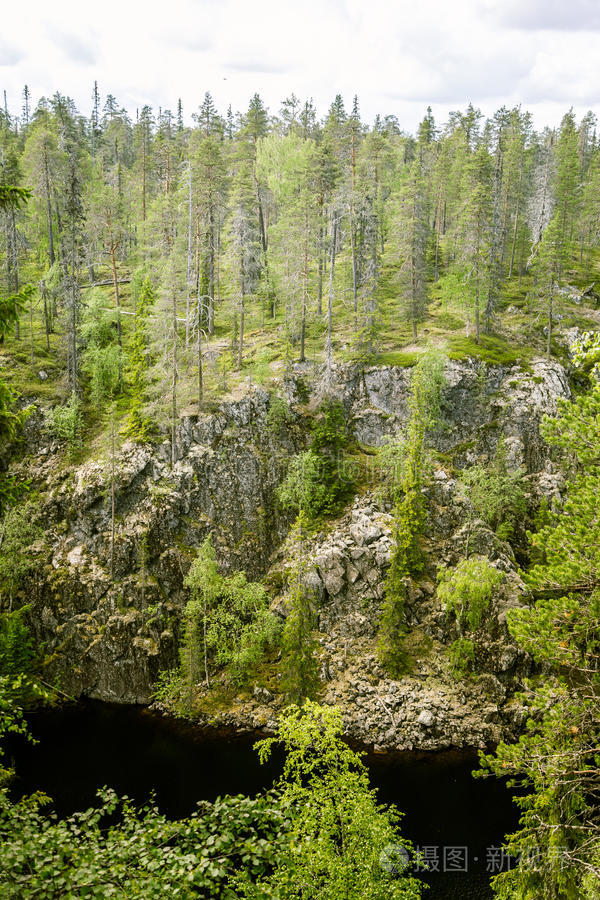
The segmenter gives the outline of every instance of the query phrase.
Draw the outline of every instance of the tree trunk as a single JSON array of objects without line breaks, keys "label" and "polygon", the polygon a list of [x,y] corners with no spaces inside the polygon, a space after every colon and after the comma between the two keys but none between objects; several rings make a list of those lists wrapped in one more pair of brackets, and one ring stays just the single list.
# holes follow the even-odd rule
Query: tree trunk
[{"label": "tree trunk", "polygon": [[328,319],[327,342],[327,373],[330,378],[332,365],[332,314],[333,292],[333,283],[335,260],[337,232],[337,219],[334,215],[332,218],[332,232],[330,262],[329,282],[328,299]]},{"label": "tree trunk", "polygon": [[237,368],[241,370],[243,362],[244,329],[245,323],[245,300],[244,285],[242,282],[240,300],[240,314],[238,350]]},{"label": "tree trunk", "polygon": [[54,265],[55,260],[54,243],[52,215],[52,207],[48,160],[47,149],[44,147],[44,188],[46,197],[47,211],[47,219],[49,250],[49,258],[50,266]]},{"label": "tree trunk", "polygon": [[214,306],[215,284],[215,229],[213,208],[211,203],[209,213],[209,286],[207,331],[211,337],[214,333]]},{"label": "tree trunk", "polygon": [[111,543],[110,568],[111,582],[114,582],[114,558],[115,536],[115,431],[114,408],[114,403],[111,410]]},{"label": "tree trunk", "polygon": [[318,248],[318,273],[317,296],[317,315],[320,319],[322,315],[323,277],[324,272],[323,251],[323,227],[321,219],[322,215],[322,210],[320,213],[319,233]]},{"label": "tree trunk", "polygon": [[174,467],[176,460],[176,433],[177,411],[177,308],[175,292],[173,290],[172,301],[172,341],[173,345],[172,354],[172,387],[171,410],[171,467]]},{"label": "tree trunk", "polygon": [[202,330],[201,323],[202,319],[201,310],[201,301],[199,297],[198,304],[198,343],[197,352],[198,386],[198,415],[200,415],[202,410],[203,394],[203,380],[202,357]]},{"label": "tree trunk", "polygon": [[[301,321],[300,352],[300,362],[305,362],[306,319],[307,293],[308,271],[308,237],[306,236],[304,247],[303,270],[302,298]],[[308,223],[306,223],[306,228],[308,232]]]},{"label": "tree trunk", "polygon": [[119,349],[122,350],[122,329],[120,303],[119,282],[116,265],[116,251],[120,243],[118,242],[111,242],[110,249],[111,264],[113,279],[114,294],[115,300],[115,305],[117,312],[117,332]]},{"label": "tree trunk", "polygon": [[354,325],[355,329],[357,327],[358,305],[357,277],[356,256],[356,238],[353,215],[352,209],[350,212],[350,230],[351,252],[352,276],[353,304]]},{"label": "tree trunk", "polygon": [[[187,288],[186,297],[186,321],[185,344],[187,351],[189,344],[190,318],[190,302],[192,275],[192,187],[191,164],[189,164],[188,175],[188,225],[187,248],[187,271],[186,284]],[[201,323],[197,323],[199,328]]]}]

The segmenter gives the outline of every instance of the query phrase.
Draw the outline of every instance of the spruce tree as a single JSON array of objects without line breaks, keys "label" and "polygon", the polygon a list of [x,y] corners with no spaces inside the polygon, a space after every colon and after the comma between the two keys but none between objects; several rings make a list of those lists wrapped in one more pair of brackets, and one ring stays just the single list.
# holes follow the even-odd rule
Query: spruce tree
[{"label": "spruce tree", "polygon": [[294,547],[295,564],[288,573],[288,583],[286,595],[287,612],[282,641],[282,686],[289,701],[298,704],[305,698],[314,696],[319,686],[318,664],[316,653],[318,646],[314,633],[316,625],[316,618],[306,579],[308,572],[304,531],[306,523],[300,514],[292,532],[290,545]]},{"label": "spruce tree", "polygon": [[144,440],[149,434],[151,427],[150,421],[143,415],[142,411],[146,398],[148,371],[150,363],[149,332],[149,321],[155,302],[155,295],[151,280],[147,275],[143,281],[139,290],[136,307],[135,325],[129,348],[129,367],[131,383],[131,394],[126,432],[129,436],[138,440]]}]

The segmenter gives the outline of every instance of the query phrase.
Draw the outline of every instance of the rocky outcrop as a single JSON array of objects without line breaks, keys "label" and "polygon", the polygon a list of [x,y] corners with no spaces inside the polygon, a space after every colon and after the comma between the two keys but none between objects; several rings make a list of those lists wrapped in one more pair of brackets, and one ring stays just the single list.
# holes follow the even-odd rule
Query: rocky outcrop
[{"label": "rocky outcrop", "polygon": [[159,670],[175,665],[180,610],[185,602],[183,578],[195,549],[210,532],[223,571],[245,570],[251,578],[265,573],[271,553],[287,533],[289,518],[276,504],[275,491],[285,471],[287,457],[298,449],[301,434],[291,426],[283,436],[268,422],[269,394],[257,390],[236,403],[223,404],[212,416],[184,418],[177,432],[177,463],[170,465],[170,442],[152,446],[126,443],[115,458],[115,534],[112,542],[111,503],[112,459],[93,459],[77,467],[61,468],[47,455],[36,468],[36,478],[48,489],[43,500],[49,563],[31,580],[30,591],[35,600],[35,629],[49,656],[49,677],[58,677],[65,692],[124,702],[148,702]]},{"label": "rocky outcrop", "polygon": [[[304,548],[311,565],[305,581],[313,596],[318,613],[322,699],[343,708],[347,735],[363,744],[372,744],[378,749],[439,749],[449,747],[484,747],[512,731],[516,719],[511,697],[517,672],[527,667],[527,660],[512,642],[505,625],[506,610],[523,602],[526,595],[511,548],[480,521],[469,524],[471,546],[475,552],[488,557],[504,576],[477,641],[477,678],[457,681],[452,670],[447,648],[458,635],[453,617],[444,610],[434,592],[437,565],[453,565],[464,555],[465,527],[459,510],[455,515],[455,528],[446,531],[447,520],[436,512],[455,498],[456,482],[447,477],[438,479],[430,498],[429,543],[435,550],[420,581],[409,584],[407,608],[410,631],[407,641],[408,673],[397,681],[387,676],[377,660],[377,635],[383,599],[383,582],[389,565],[392,546],[392,518],[371,495],[360,498],[329,534],[318,535]],[[215,724],[246,728],[271,727],[281,702],[276,691],[265,694],[258,687],[251,697],[211,719]],[[291,554],[284,545],[274,566],[285,569]]]},{"label": "rocky outcrop", "polygon": [[[251,578],[284,568],[289,517],[276,503],[276,491],[291,456],[307,444],[306,416],[326,389],[343,401],[358,442],[365,448],[380,445],[406,421],[410,368],[338,366],[327,383],[324,374],[305,365],[295,367],[280,384],[291,410],[283,428],[270,413],[270,394],[255,389],[239,400],[220,404],[210,415],[182,417],[177,432],[175,466],[170,466],[170,443],[122,446],[115,460],[115,537],[111,541],[111,461],[104,452],[80,465],[66,465],[54,448],[38,448],[37,461],[25,463],[42,489],[47,538],[39,548],[39,567],[28,587],[34,627],[48,654],[48,680],[58,678],[66,693],[126,702],[148,702],[158,673],[176,663],[180,618],[186,597],[182,581],[195,549],[210,531],[224,572],[244,569]],[[390,513],[376,496],[361,497],[328,533],[316,538],[311,547],[311,586],[318,604],[323,697],[343,707],[349,734],[364,742],[396,748],[477,745],[497,739],[502,730],[511,727],[510,683],[522,661],[510,643],[502,618],[507,606],[522,601],[523,590],[510,548],[478,522],[469,524],[470,549],[486,556],[507,574],[477,663],[483,674],[477,682],[457,684],[449,672],[447,645],[453,638],[452,623],[435,597],[435,567],[456,562],[465,547],[465,501],[457,491],[452,467],[440,467],[430,488],[427,548],[431,566],[409,595],[413,666],[409,675],[397,682],[387,679],[376,661],[376,635],[392,542]],[[561,487],[538,431],[541,415],[555,412],[557,399],[570,395],[566,374],[559,364],[538,360],[526,370],[468,362],[448,362],[443,402],[444,420],[435,437],[436,447],[458,467],[491,457],[503,438],[511,466],[523,466],[530,475],[532,488],[550,495]],[[220,712],[220,721],[242,727],[265,726],[277,711],[278,692],[257,685],[253,696],[236,699],[229,710]]]}]

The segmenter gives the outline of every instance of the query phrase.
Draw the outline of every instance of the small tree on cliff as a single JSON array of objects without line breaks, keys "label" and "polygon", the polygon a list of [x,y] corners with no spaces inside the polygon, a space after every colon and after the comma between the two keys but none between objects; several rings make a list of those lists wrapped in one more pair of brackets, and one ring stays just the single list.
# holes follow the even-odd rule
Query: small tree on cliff
[{"label": "small tree on cliff", "polygon": [[386,669],[393,675],[400,675],[406,666],[406,657],[402,644],[406,629],[405,612],[406,580],[422,571],[423,563],[419,540],[425,524],[425,507],[422,492],[424,480],[425,440],[427,432],[439,421],[444,359],[440,353],[428,353],[420,359],[413,372],[409,404],[410,416],[405,435],[383,457],[393,465],[393,471],[385,473],[393,479],[391,491],[394,502],[394,540],[389,569],[385,583],[385,595],[379,631],[379,658]]},{"label": "small tree on cliff", "polygon": [[314,696],[319,684],[318,663],[316,656],[317,642],[313,635],[315,624],[315,616],[310,596],[306,584],[307,567],[303,533],[304,519],[300,514],[292,533],[293,556],[297,561],[289,574],[287,597],[288,613],[284,628],[282,650],[282,685],[291,703],[298,703],[304,698]]},{"label": "small tree on cliff", "polygon": [[184,634],[180,654],[181,668],[184,683],[188,689],[191,703],[193,696],[193,689],[202,676],[201,665],[203,661],[204,675],[207,688],[210,687],[208,660],[208,628],[210,612],[217,600],[222,580],[217,567],[215,552],[212,543],[211,535],[207,535],[184,581],[184,586],[190,589],[191,597],[184,610]]}]

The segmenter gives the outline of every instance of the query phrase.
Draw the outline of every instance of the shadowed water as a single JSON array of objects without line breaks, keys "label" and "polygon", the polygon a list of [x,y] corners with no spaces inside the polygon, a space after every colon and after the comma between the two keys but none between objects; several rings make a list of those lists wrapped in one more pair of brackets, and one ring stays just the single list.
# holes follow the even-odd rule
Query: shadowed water
[{"label": "shadowed water", "polygon": [[[280,769],[280,758],[262,767],[253,748],[256,736],[201,732],[184,723],[158,716],[142,708],[87,701],[59,710],[46,710],[31,716],[31,729],[39,743],[33,746],[14,739],[9,747],[19,774],[12,790],[16,795],[40,789],[50,795],[60,816],[93,805],[96,787],[106,785],[141,802],[153,792],[163,813],[176,818],[193,812],[197,800],[212,800],[225,793],[255,793],[270,785]],[[504,785],[494,779],[474,780],[470,772],[478,765],[475,752],[453,751],[440,753],[401,753],[367,756],[372,785],[378,789],[380,801],[396,805],[404,814],[402,833],[427,853],[434,871],[422,878],[432,886],[424,894],[431,900],[480,900],[491,897],[489,869],[498,865],[498,847],[505,833],[516,826],[517,812]]]}]

